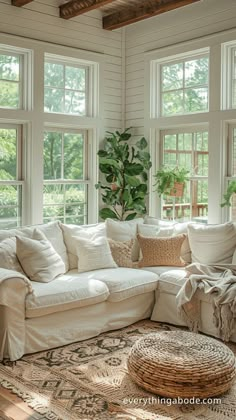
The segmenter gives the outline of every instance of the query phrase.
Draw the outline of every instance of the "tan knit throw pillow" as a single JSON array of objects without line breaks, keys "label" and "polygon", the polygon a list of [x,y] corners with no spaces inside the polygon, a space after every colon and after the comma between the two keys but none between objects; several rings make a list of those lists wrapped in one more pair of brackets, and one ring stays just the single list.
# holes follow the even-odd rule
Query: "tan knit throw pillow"
[{"label": "tan knit throw pillow", "polygon": [[133,262],[131,258],[134,241],[133,239],[128,241],[116,241],[112,239],[108,239],[112,255],[113,258],[117,265],[121,267],[134,268],[138,268],[138,263]]},{"label": "tan knit throw pillow", "polygon": [[139,262],[139,267],[156,266],[177,266],[181,267],[186,265],[180,255],[181,251],[181,247],[184,240],[186,236],[185,234],[178,235],[174,237],[157,238],[147,237],[138,234],[137,236],[140,246],[142,253],[143,258]]}]

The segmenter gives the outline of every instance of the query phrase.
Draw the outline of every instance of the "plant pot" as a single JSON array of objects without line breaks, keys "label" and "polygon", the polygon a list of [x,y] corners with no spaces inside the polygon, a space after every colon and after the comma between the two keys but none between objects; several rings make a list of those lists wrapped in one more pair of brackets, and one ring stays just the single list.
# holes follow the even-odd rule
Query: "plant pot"
[{"label": "plant pot", "polygon": [[169,195],[173,197],[181,197],[183,196],[184,188],[184,183],[175,182],[174,185],[174,186],[171,190]]}]

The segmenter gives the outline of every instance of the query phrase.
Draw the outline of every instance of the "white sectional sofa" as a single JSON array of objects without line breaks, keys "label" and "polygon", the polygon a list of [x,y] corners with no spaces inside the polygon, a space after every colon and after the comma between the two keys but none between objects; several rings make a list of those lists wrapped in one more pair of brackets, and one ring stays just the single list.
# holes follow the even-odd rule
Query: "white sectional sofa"
[{"label": "white sectional sofa", "polygon": [[[0,231],[0,360],[7,358],[13,361],[19,359],[22,355],[64,345],[89,338],[106,331],[122,328],[139,320],[150,318],[155,321],[184,325],[183,321],[178,317],[175,299],[177,293],[182,285],[186,274],[185,267],[167,266],[148,266],[137,268],[141,264],[137,262],[140,254],[137,238],[137,232],[147,238],[179,237],[183,232],[187,232],[187,224],[171,224],[147,217],[144,224],[143,218],[128,222],[116,222],[111,220],[95,225],[80,226],[64,225],[58,222],[12,230]],[[200,292],[202,321],[201,330],[214,336],[218,334],[213,322],[213,312],[211,299],[206,297]],[[191,252],[187,235],[181,242],[181,256],[187,263],[191,263]],[[236,246],[236,233],[232,224],[230,232],[231,244],[224,257],[232,260],[232,254]],[[41,257],[35,259],[35,252],[39,247]],[[146,257],[144,248],[141,262]],[[125,267],[117,266],[116,260],[120,266],[124,260]],[[114,254],[109,251],[114,245]],[[236,333],[231,339],[236,342]]]}]

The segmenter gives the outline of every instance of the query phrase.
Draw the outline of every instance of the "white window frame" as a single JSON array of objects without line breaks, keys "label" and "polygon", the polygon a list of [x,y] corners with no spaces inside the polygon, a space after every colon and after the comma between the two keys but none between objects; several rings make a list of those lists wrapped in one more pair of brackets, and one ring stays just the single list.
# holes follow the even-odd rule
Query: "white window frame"
[{"label": "white window frame", "polygon": [[[68,133],[80,134],[79,133],[83,134],[84,140],[84,154],[85,160],[83,170],[83,179],[74,180],[76,179],[69,180],[71,179],[60,178],[52,180],[44,179],[44,185],[70,185],[72,184],[77,185],[81,185],[79,184],[85,185],[86,190],[85,192],[86,200],[85,198],[86,210],[86,214],[83,215],[86,223],[88,223],[88,200],[91,195],[90,189],[93,187],[89,178],[89,169],[88,146],[88,130],[66,128],[62,128],[46,126],[44,132],[58,132],[63,134]],[[62,205],[64,209],[64,223],[66,217],[65,210],[66,204],[64,201]],[[53,207],[53,204],[45,205],[44,203],[43,207]],[[63,158],[62,163],[62,168],[64,168],[64,160]],[[55,204],[55,208],[59,206],[59,204]],[[63,149],[63,142],[62,144],[62,151]]]},{"label": "white window frame", "polygon": [[[0,186],[21,186],[21,202],[17,207],[17,212],[20,206],[20,216],[21,224],[25,223],[26,218],[25,207],[25,161],[26,153],[23,135],[23,126],[19,124],[5,124],[0,122],[0,129],[15,129],[17,134],[16,139],[16,156],[17,160],[16,175],[16,180],[0,180]],[[2,205],[0,204],[0,208],[15,208],[15,206]],[[17,226],[21,226],[18,223]],[[17,220],[19,220],[18,218],[17,216]]]},{"label": "white window frame", "polygon": [[[150,66],[151,66],[150,71],[151,80],[150,81],[150,114],[151,118],[156,118],[160,117],[165,118],[171,118],[175,115],[164,116],[162,115],[161,104],[162,97],[161,82],[161,70],[162,66],[170,64],[174,64],[187,61],[193,60],[208,55],[209,57],[209,48],[203,48],[201,49],[197,50],[186,53],[178,54],[169,56],[159,59],[151,61]],[[200,111],[189,113],[178,114],[178,116],[182,116],[193,115],[209,111],[209,107],[210,87],[209,72],[208,75],[208,108],[204,111]],[[185,90],[183,88],[179,90]]]},{"label": "white window frame", "polygon": [[221,102],[221,106],[222,110],[232,109],[236,109],[236,103],[234,107],[233,108],[232,97],[232,92],[233,70],[233,57],[235,53],[236,55],[236,40],[228,43],[223,43],[222,46],[221,54],[222,70],[222,79],[221,98],[222,98]]},{"label": "white window frame", "polygon": [[[52,112],[44,111],[45,113],[50,114],[61,114],[70,116],[74,116],[78,118],[92,117],[96,117],[98,114],[98,91],[95,87],[98,76],[98,64],[90,61],[77,59],[70,57],[61,56],[45,53],[44,56],[44,62],[47,63],[63,64],[64,68],[64,72],[66,66],[71,66],[85,69],[86,73],[85,99],[86,107],[84,115],[79,115],[75,113],[57,112]],[[65,87],[61,88],[57,87],[65,92]]]},{"label": "white window frame", "polygon": [[[208,132],[208,128],[207,125],[197,126],[192,125],[191,128],[187,127],[181,127],[161,130],[160,133],[160,149],[158,166],[163,166],[164,150],[164,136],[170,134],[191,134],[191,135],[197,132]],[[208,181],[209,176],[204,176],[196,174],[192,174],[190,170],[190,174],[189,178],[190,182],[193,181],[204,181],[204,180]],[[192,200],[191,189],[190,192],[190,220],[192,220]],[[162,198],[161,201],[161,213],[162,215],[163,202]],[[193,150],[191,150],[192,154]],[[208,154],[209,156],[209,151]]]},{"label": "white window frame", "polygon": [[0,54],[6,55],[15,56],[19,57],[20,66],[19,71],[19,105],[17,108],[5,107],[0,107],[0,109],[15,110],[15,111],[20,110],[32,110],[33,96],[31,87],[33,82],[33,54],[32,50],[0,44]]}]

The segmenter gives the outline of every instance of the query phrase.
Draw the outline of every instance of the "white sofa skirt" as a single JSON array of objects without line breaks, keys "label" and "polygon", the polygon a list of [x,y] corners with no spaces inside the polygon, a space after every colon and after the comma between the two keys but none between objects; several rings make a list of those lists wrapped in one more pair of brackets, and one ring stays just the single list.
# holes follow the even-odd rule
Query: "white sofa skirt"
[{"label": "white sofa skirt", "polygon": [[[23,333],[20,338],[16,331],[13,330],[10,317],[11,312],[8,307],[4,312],[4,323],[2,317],[2,331],[4,331],[4,337],[1,352],[4,358],[8,358],[12,360],[20,359],[24,354],[36,352],[57,347],[68,344],[73,342],[80,341],[96,336],[103,332],[114,330],[124,327],[143,319],[150,318],[154,304],[154,292],[150,292],[117,302],[112,302],[106,301],[85,307],[63,311],[35,318],[25,319],[24,326],[22,325]],[[17,342],[12,339],[17,336]]]}]

